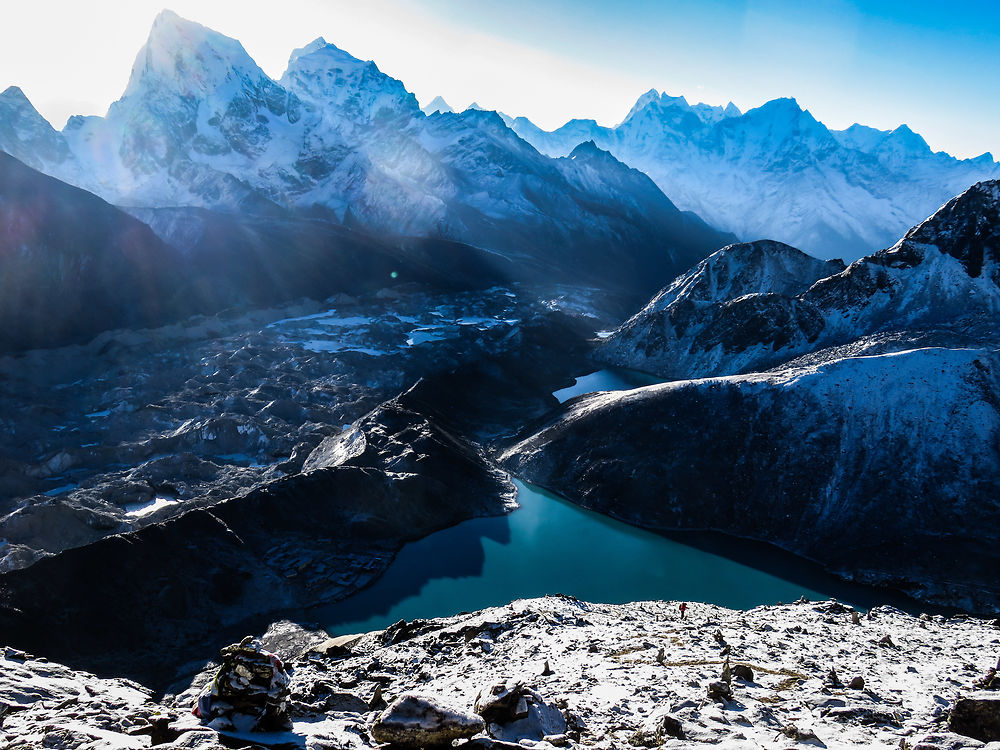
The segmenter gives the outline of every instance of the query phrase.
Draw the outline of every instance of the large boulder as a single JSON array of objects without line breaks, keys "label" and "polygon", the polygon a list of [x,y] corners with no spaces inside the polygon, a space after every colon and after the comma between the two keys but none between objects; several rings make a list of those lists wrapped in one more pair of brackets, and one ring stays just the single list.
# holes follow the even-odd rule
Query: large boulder
[{"label": "large boulder", "polygon": [[475,698],[474,709],[475,713],[479,715],[488,723],[506,723],[527,716],[527,706],[522,683],[513,680],[505,682],[498,682],[482,689]]},{"label": "large boulder", "polygon": [[1000,741],[1000,697],[989,694],[979,693],[972,696],[962,698],[957,701],[950,715],[949,724],[952,731],[985,742]]},{"label": "large boulder", "polygon": [[487,722],[487,733],[492,737],[501,741],[517,743],[521,740],[539,741],[546,737],[562,736],[567,730],[567,723],[561,711],[556,707],[546,703],[540,694],[524,685],[521,681],[512,680],[505,682],[497,682],[479,691],[473,709]]},{"label": "large boulder", "polygon": [[199,697],[194,713],[202,720],[216,730],[267,731],[292,728],[287,706],[290,678],[281,661],[276,655],[263,649],[260,642],[249,636],[240,643],[227,646],[221,652],[222,663],[214,678]]},{"label": "large boulder", "polygon": [[379,742],[414,748],[450,744],[453,740],[469,738],[484,730],[484,723],[479,717],[445,705],[438,698],[411,693],[404,693],[391,702],[376,720],[371,729],[372,737]]}]

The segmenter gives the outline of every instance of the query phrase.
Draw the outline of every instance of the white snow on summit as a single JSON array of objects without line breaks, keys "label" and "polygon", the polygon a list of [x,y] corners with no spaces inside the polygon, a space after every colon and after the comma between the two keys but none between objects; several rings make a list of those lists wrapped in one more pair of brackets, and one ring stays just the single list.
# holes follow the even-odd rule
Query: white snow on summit
[{"label": "white snow on summit", "polygon": [[454,111],[441,96],[437,96],[428,104],[421,109],[425,114],[430,115],[434,114],[438,112],[445,113],[453,113]]},{"label": "white snow on summit", "polygon": [[[623,177],[629,170],[612,158],[595,161],[588,172],[543,155],[509,129],[510,117],[472,107],[461,113],[428,117],[402,82],[320,38],[293,52],[280,82],[267,77],[237,41],[164,10],[137,56],[126,91],[104,117],[72,118],[62,133],[47,133],[60,158],[35,158],[34,163],[53,175],[127,208],[194,206],[234,212],[323,207],[324,214],[373,231],[420,236],[444,237],[518,255],[533,242],[550,252],[584,253],[611,247],[662,256],[678,270],[728,239],[692,218],[679,219],[679,213],[654,185]],[[50,127],[29,105],[10,94],[14,107],[0,106],[0,146],[10,143],[32,157],[37,136]]]},{"label": "white snow on summit", "polygon": [[[61,134],[50,127],[19,92],[9,90],[0,95],[0,147],[36,168],[126,207],[196,206],[234,211],[273,205],[311,208],[314,204],[373,229],[453,238],[484,245],[481,232],[506,233],[501,218],[533,225],[548,222],[565,242],[569,225],[591,237],[604,214],[563,199],[585,173],[556,166],[542,156],[563,157],[588,141],[649,176],[680,210],[693,212],[712,226],[747,240],[774,238],[817,256],[854,258],[884,247],[972,182],[1000,175],[1000,166],[988,155],[966,161],[930,151],[923,139],[904,125],[886,133],[859,125],[832,132],[792,99],[779,99],[742,114],[737,107],[696,104],[652,90],[643,95],[620,124],[610,129],[590,120],[574,120],[550,133],[521,118],[483,112],[477,102],[458,115],[439,96],[423,109],[401,82],[320,38],[293,52],[280,82],[267,77],[237,41],[164,10],[138,54],[126,90],[105,117],[72,117]],[[598,191],[587,198],[586,205],[608,205],[635,197]],[[623,240],[621,228],[601,227],[596,234]]]},{"label": "white snow on summit", "polygon": [[694,211],[709,223],[749,241],[770,238],[791,244],[819,257],[854,259],[888,245],[950,198],[975,182],[1000,176],[1000,166],[988,155],[962,161],[943,153],[933,153],[922,138],[904,125],[888,132],[856,125],[844,131],[831,131],[792,99],[777,99],[742,114],[732,103],[725,108],[696,104],[652,90],[642,95],[622,122],[611,129],[586,120],[573,120],[552,132],[543,131],[524,118],[515,119],[511,127],[542,152],[554,156],[566,155],[583,140],[592,140],[624,162],[647,173],[681,209]]},{"label": "white snow on summit", "polygon": [[178,93],[187,96],[201,96],[211,93],[226,81],[243,77],[251,79],[264,76],[263,72],[246,52],[239,42],[194,22],[183,19],[171,10],[164,10],[155,19],[148,39],[137,55],[124,96],[137,95],[143,87],[153,85],[168,86]]}]

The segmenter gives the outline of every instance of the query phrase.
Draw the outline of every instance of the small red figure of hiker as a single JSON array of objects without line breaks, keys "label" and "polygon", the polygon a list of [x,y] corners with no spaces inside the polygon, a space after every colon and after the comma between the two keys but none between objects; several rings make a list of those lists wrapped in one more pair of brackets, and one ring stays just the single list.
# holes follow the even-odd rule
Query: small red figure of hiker
[{"label": "small red figure of hiker", "polygon": [[685,616],[685,613],[687,609],[687,604],[682,602],[679,606],[680,615],[680,619],[684,620]]}]

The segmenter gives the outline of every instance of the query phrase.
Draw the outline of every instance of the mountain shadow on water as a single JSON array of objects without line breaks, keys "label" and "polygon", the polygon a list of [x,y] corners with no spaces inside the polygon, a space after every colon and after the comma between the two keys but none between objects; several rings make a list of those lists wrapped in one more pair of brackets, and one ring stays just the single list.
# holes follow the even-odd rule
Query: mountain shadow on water
[{"label": "mountain shadow on water", "polygon": [[[488,540],[501,545],[509,545],[512,541],[509,516],[499,516],[473,519],[436,533],[404,548],[399,552],[385,575],[371,586],[340,602],[309,611],[308,618],[322,623],[323,627],[334,631],[341,624],[385,616],[406,599],[417,596],[430,581],[446,579],[479,579],[483,576],[486,557],[484,542]],[[465,604],[457,600],[453,602],[456,610],[465,608]]]}]

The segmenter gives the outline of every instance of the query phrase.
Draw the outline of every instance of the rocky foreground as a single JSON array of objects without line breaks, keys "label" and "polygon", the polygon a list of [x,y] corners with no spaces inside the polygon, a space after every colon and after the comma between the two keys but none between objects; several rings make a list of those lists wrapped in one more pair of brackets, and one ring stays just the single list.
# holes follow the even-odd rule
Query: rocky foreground
[{"label": "rocky foreground", "polygon": [[694,603],[681,621],[677,603],[659,601],[604,606],[557,595],[442,619],[399,624],[381,632],[333,640],[286,623],[271,627],[264,642],[283,657],[292,676],[290,704],[294,730],[278,734],[219,735],[189,714],[196,695],[213,674],[211,667],[158,702],[141,686],[121,679],[102,679],[8,648],[0,665],[0,745],[10,748],[203,748],[238,747],[371,748],[391,739],[399,746],[430,745],[439,728],[468,748],[635,747],[874,747],[922,749],[1000,748],[1000,692],[986,689],[1000,649],[999,623],[971,618],[915,617],[885,606],[860,614],[836,602],[799,602],[740,611]]}]

